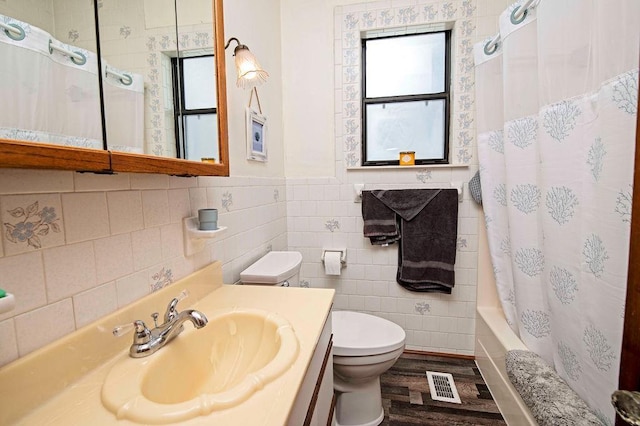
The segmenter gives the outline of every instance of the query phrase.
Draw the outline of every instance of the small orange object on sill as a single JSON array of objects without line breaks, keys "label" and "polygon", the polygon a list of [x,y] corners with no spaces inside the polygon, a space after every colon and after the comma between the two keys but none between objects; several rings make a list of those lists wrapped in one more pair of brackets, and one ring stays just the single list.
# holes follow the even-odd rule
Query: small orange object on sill
[{"label": "small orange object on sill", "polygon": [[216,159],[214,158],[208,158],[204,157],[200,159],[202,160],[200,161],[207,163],[215,164],[216,163]]},{"label": "small orange object on sill", "polygon": [[401,166],[414,165],[415,165],[415,152],[413,151],[404,151],[399,153],[399,163]]}]

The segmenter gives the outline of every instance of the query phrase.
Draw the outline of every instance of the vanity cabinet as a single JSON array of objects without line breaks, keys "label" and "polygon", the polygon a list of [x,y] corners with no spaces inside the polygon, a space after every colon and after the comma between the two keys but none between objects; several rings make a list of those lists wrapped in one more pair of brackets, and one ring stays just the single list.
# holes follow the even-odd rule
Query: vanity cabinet
[{"label": "vanity cabinet", "polygon": [[331,317],[329,313],[324,325],[321,335],[316,345],[312,359],[307,370],[287,423],[288,426],[317,426],[334,425],[333,414],[335,403],[333,385],[333,358]]},{"label": "vanity cabinet", "polygon": [[[331,306],[335,292],[331,289],[278,288],[274,286],[222,285],[222,263],[214,263],[184,278],[86,326],[0,369],[0,425],[119,425],[150,424],[142,420],[136,421],[120,420],[103,401],[102,392],[115,365],[139,365],[140,360],[129,357],[130,338],[115,339],[110,331],[115,327],[161,309],[183,289],[190,293],[189,298],[182,307],[196,309],[208,316],[210,323],[202,332],[188,325],[183,333],[159,353],[150,357],[147,366],[158,362],[173,366],[171,371],[180,370],[186,352],[183,345],[193,345],[195,351],[205,350],[214,340],[205,338],[213,332],[214,319],[223,311],[275,313],[289,322],[298,340],[298,354],[291,357],[292,363],[278,376],[256,388],[250,396],[226,407],[170,423],[177,426],[210,426],[255,425],[272,426],[333,425],[333,380]],[[177,392],[185,391],[189,398],[178,404],[199,405],[203,396],[188,392],[190,380],[182,381],[185,376],[175,375],[164,382],[167,388],[174,386]],[[139,375],[124,374],[115,380],[122,380],[122,390],[140,390],[139,403],[145,399],[150,413],[155,413],[152,401],[146,398]],[[198,364],[185,360],[194,375],[199,375]],[[293,353],[290,345],[286,353]],[[115,394],[121,394],[117,387]]]}]

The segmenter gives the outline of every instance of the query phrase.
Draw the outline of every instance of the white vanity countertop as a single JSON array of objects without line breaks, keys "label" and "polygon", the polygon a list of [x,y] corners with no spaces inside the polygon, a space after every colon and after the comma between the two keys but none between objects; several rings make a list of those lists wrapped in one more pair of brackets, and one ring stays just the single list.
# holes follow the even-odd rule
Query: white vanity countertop
[{"label": "white vanity countertop", "polygon": [[[256,425],[285,425],[331,307],[335,290],[262,286],[222,285],[221,265],[217,262],[189,276],[59,340],[0,369],[0,424],[39,425],[138,425],[128,420],[117,420],[114,414],[103,407],[100,395],[103,381],[113,364],[128,354],[131,337],[127,336],[117,339],[111,335],[112,327],[138,319],[147,320],[152,312],[162,312],[169,301],[184,289],[190,291],[190,297],[180,302],[180,310],[190,307],[204,312],[234,307],[253,308],[275,312],[289,321],[295,330],[299,343],[299,355],[288,371],[255,393],[247,400],[237,406],[179,423],[183,425]],[[190,324],[186,324],[184,333],[198,333]]]}]

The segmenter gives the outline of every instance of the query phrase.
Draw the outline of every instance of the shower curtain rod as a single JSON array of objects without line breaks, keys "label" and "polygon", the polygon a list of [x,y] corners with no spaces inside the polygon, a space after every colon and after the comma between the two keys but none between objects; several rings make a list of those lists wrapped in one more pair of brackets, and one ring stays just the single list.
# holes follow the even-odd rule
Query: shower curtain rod
[{"label": "shower curtain rod", "polygon": [[23,35],[23,31],[19,26],[15,26],[1,22],[0,23],[0,28],[2,28],[7,35],[7,36],[11,37],[12,36],[8,33],[13,33],[17,36],[19,36]]},{"label": "shower curtain rod", "polygon": [[110,67],[107,66],[106,69],[105,74],[107,75],[111,75],[116,78],[123,84],[127,86],[133,84],[133,77],[125,73],[121,73],[116,71]]},{"label": "shower curtain rod", "polygon": [[[85,55],[78,51],[72,51],[56,45],[54,44],[53,39],[49,39],[49,53],[52,54],[54,50],[55,50],[70,58],[73,63],[77,65],[84,65],[87,59]],[[0,22],[0,27],[11,40],[20,41],[25,38],[25,32],[22,27],[16,24],[7,24],[3,22]]]},{"label": "shower curtain rod", "polygon": [[86,59],[85,55],[80,52],[75,52],[56,45],[54,44],[52,38],[49,41],[49,53],[51,54],[55,50],[70,58],[72,62],[78,65],[83,65],[86,63]]},{"label": "shower curtain rod", "polygon": [[[526,0],[523,4],[515,7],[511,14],[511,21],[513,24],[517,24],[523,21],[529,8],[537,0]],[[485,44],[484,50],[485,54],[490,55],[494,53],[497,49],[498,44],[501,39],[500,33],[498,33]]]}]

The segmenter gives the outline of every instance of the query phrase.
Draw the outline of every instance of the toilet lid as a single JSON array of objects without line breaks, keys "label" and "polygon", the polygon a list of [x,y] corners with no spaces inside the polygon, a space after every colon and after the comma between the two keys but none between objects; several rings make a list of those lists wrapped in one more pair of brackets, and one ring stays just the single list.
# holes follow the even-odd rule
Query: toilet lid
[{"label": "toilet lid", "polygon": [[302,259],[301,253],[293,251],[271,251],[240,273],[240,278],[243,283],[258,284],[276,284],[289,279],[299,272]]},{"label": "toilet lid", "polygon": [[334,354],[340,356],[365,356],[386,353],[403,347],[405,340],[405,331],[395,323],[379,317],[362,313],[349,311],[332,311],[333,343]]}]

